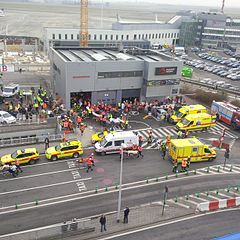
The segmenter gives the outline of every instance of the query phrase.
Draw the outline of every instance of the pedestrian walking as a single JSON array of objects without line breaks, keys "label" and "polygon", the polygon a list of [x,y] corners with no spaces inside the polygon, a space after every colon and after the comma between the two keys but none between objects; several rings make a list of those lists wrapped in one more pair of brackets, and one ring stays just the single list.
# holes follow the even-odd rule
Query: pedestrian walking
[{"label": "pedestrian walking", "polygon": [[178,163],[176,159],[174,162],[173,160],[173,165],[172,172],[174,173],[178,173]]},{"label": "pedestrian walking", "polygon": [[124,210],[124,216],[123,223],[128,223],[128,217],[130,210],[127,206]]},{"label": "pedestrian walking", "polygon": [[93,171],[92,164],[92,162],[89,158],[87,161],[87,171],[85,172],[89,172],[89,170]]},{"label": "pedestrian walking", "polygon": [[186,167],[187,171],[188,171],[190,167],[190,162],[191,160],[190,155],[187,160],[187,164]]},{"label": "pedestrian walking", "polygon": [[20,165],[20,162],[21,161],[17,160],[15,162],[16,167],[16,171],[19,173],[20,171],[22,174],[23,171]]},{"label": "pedestrian walking", "polygon": [[182,160],[181,166],[182,170],[182,172],[185,172],[186,170],[187,165],[187,161],[186,160]]},{"label": "pedestrian walking", "polygon": [[94,153],[91,153],[90,157],[89,155],[89,160],[92,162],[92,166],[95,166],[94,155]]},{"label": "pedestrian walking", "polygon": [[143,143],[143,138],[140,134],[139,139],[139,146],[141,147]]},{"label": "pedestrian walking", "polygon": [[138,153],[138,157],[137,157],[138,159],[140,155],[143,159],[144,155],[142,153],[143,148],[140,146],[139,145],[137,149]]},{"label": "pedestrian walking", "polygon": [[101,232],[102,232],[104,231],[102,230],[107,231],[106,228],[106,219],[105,215],[101,215],[99,222],[100,222],[101,226]]},{"label": "pedestrian walking", "polygon": [[45,149],[46,151],[49,147],[49,145],[50,141],[48,137],[46,137],[44,141],[45,145]]},{"label": "pedestrian walking", "polygon": [[165,160],[166,152],[166,147],[165,147],[163,148],[162,149],[162,154],[163,160]]},{"label": "pedestrian walking", "polygon": [[15,177],[18,175],[16,169],[17,171],[17,169],[16,165],[10,165],[9,170],[8,168],[9,174],[10,172],[12,176]]},{"label": "pedestrian walking", "polygon": [[152,140],[153,135],[152,137],[152,131],[149,131],[148,136],[148,144],[152,143],[152,142],[153,138]]}]

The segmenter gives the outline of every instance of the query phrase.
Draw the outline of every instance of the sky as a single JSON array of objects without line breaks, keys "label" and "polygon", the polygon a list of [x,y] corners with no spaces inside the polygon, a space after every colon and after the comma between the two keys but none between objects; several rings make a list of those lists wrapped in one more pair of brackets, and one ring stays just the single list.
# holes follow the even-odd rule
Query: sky
[{"label": "sky", "polygon": [[[222,0],[183,0],[167,0],[169,1],[163,0],[129,0],[127,1],[136,2],[153,2],[161,4],[166,4],[185,5],[193,5],[206,6],[210,6],[220,8],[222,5]],[[240,0],[225,0],[225,6],[229,8],[240,7]],[[119,0],[105,0],[103,1],[115,2],[119,2]]]}]

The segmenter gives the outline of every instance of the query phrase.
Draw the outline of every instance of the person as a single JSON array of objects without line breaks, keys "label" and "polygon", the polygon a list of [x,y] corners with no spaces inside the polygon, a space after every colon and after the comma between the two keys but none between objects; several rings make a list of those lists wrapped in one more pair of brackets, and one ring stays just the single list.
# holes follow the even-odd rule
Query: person
[{"label": "person", "polygon": [[148,144],[152,143],[152,139],[153,141],[152,136],[152,131],[149,131],[148,138]]},{"label": "person", "polygon": [[188,171],[190,167],[190,162],[191,160],[190,155],[187,160],[186,168],[187,170]]},{"label": "person", "polygon": [[16,177],[17,175],[17,171],[16,173],[17,168],[16,165],[10,165],[9,170],[8,168],[9,173],[11,173],[13,177]]},{"label": "person", "polygon": [[49,147],[49,142],[50,142],[48,137],[46,137],[44,141],[45,145],[45,149],[46,151]]},{"label": "person", "polygon": [[95,166],[94,157],[94,153],[91,153],[90,157],[89,155],[89,159],[92,163],[92,166]]},{"label": "person", "polygon": [[21,167],[20,166],[20,162],[21,161],[17,160],[15,162],[17,172],[21,171],[20,172],[22,173],[23,171]]},{"label": "person", "polygon": [[143,138],[140,134],[139,139],[139,146],[141,147],[143,143]]},{"label": "person", "polygon": [[87,171],[86,172],[90,171],[89,170],[93,171],[92,165],[92,161],[88,158],[87,163]]},{"label": "person", "polygon": [[173,162],[173,166],[172,171],[173,173],[177,173],[178,171],[178,164],[177,160],[174,160]]},{"label": "person", "polygon": [[128,217],[130,210],[127,206],[124,210],[124,216],[123,223],[128,223]]},{"label": "person", "polygon": [[138,159],[140,155],[143,159],[144,155],[142,153],[143,148],[140,146],[139,145],[137,149],[138,151]]},{"label": "person", "polygon": [[104,231],[102,230],[107,231],[106,228],[106,219],[105,215],[101,215],[99,222],[100,222],[101,226],[101,232],[102,232]]},{"label": "person", "polygon": [[[163,161],[165,159],[166,153],[166,147],[162,147],[162,153]],[[164,146],[165,146],[165,145],[164,144]]]},{"label": "person", "polygon": [[187,165],[187,161],[184,159],[181,164],[182,170],[182,172],[185,172],[186,170]]}]

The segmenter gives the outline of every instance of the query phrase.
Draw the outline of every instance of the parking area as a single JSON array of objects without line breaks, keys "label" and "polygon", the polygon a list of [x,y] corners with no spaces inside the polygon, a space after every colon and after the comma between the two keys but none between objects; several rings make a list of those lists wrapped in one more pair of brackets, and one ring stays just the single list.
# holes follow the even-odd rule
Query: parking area
[{"label": "parking area", "polygon": [[[185,58],[184,63],[186,65],[194,68],[193,78],[198,80],[203,83],[208,84],[217,88],[219,87],[230,90],[236,91],[240,91],[240,62],[236,54],[233,55],[233,53],[229,51],[213,52],[208,52],[205,50],[202,51],[198,50],[199,51],[190,52],[187,58]],[[232,56],[226,54],[230,54],[230,52]]]}]

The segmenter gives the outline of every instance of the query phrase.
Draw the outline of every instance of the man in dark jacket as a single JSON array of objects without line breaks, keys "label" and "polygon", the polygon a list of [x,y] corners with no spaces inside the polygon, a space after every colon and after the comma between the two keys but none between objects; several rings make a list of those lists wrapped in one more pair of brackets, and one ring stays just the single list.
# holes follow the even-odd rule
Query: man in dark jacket
[{"label": "man in dark jacket", "polygon": [[127,206],[124,210],[124,218],[123,223],[128,223],[128,217],[130,210]]},{"label": "man in dark jacket", "polygon": [[106,219],[105,215],[101,215],[100,219],[99,223],[100,221],[101,227],[101,231],[102,233],[104,228],[104,231],[108,231],[106,229]]}]

